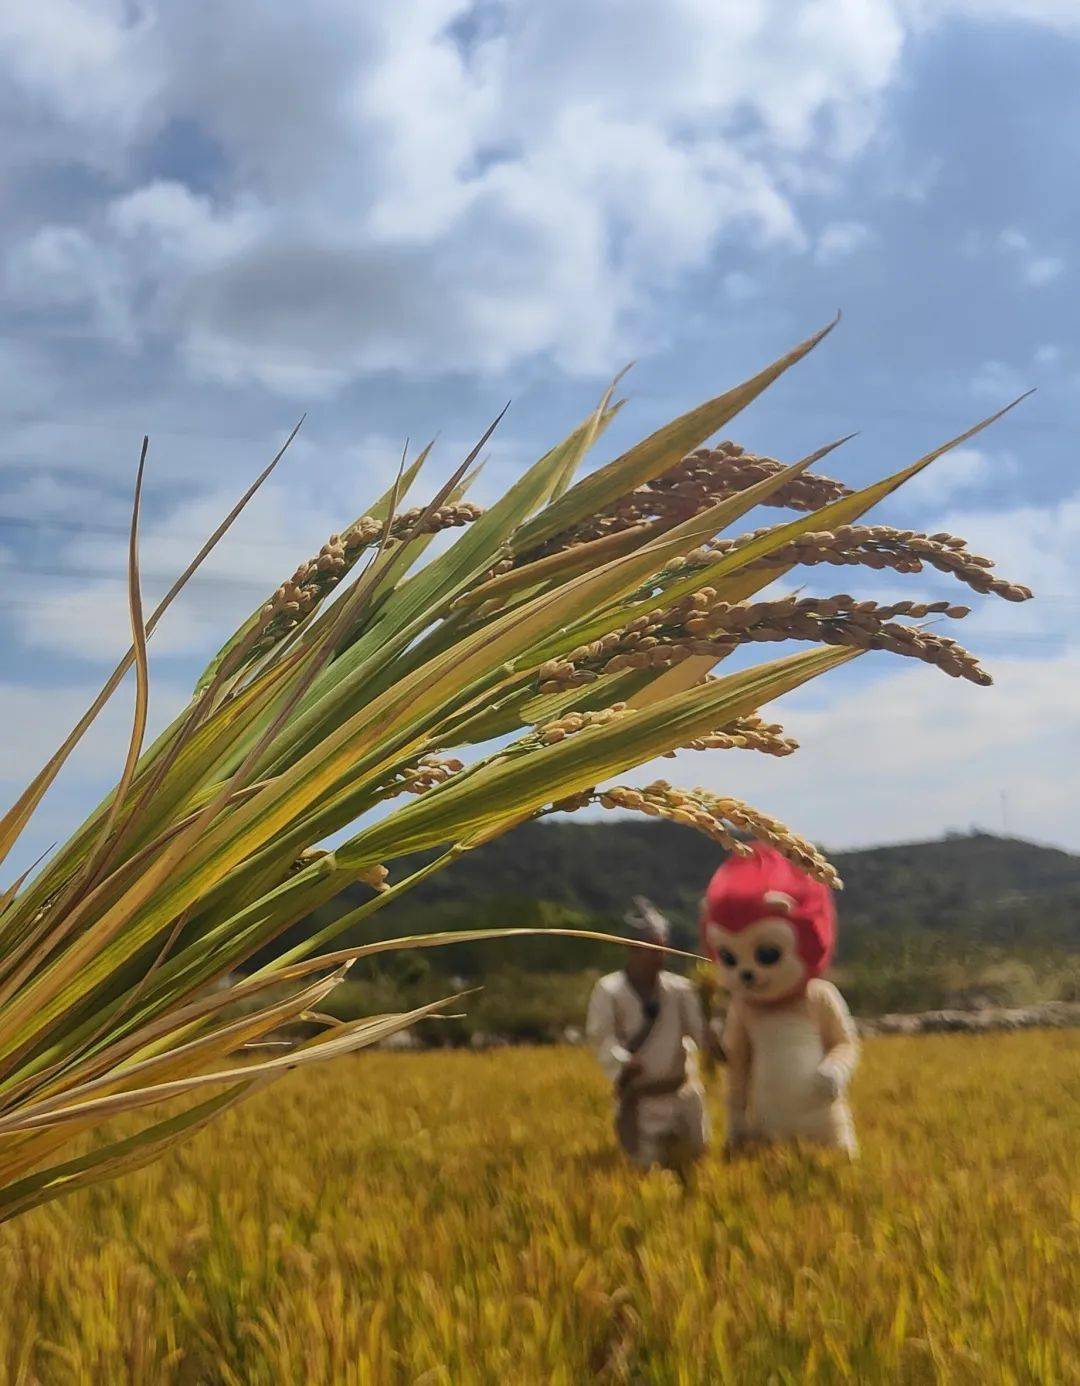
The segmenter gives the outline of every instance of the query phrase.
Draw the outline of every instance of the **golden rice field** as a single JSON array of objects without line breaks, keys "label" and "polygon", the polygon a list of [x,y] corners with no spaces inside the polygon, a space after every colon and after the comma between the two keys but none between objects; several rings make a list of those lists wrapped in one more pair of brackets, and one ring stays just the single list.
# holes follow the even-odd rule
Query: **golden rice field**
[{"label": "golden rice field", "polygon": [[729,1166],[711,1157],[686,1196],[663,1174],[636,1179],[612,1155],[604,1090],[587,1053],[571,1050],[362,1056],[288,1079],[155,1167],[0,1227],[0,1373],[5,1384],[24,1383],[556,1383],[639,1383],[968,1382],[1065,1383],[1080,1381],[1080,1035],[1072,1031],[994,1036],[885,1038],[868,1043],[855,1094],[865,1157],[857,1167],[781,1152]]}]

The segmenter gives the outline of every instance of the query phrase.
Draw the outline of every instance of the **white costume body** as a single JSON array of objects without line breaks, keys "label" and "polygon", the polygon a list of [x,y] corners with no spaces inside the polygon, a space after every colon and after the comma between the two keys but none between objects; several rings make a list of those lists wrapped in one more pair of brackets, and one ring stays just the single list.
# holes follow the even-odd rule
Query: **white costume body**
[{"label": "white costume body", "polygon": [[779,1140],[799,1138],[857,1153],[857,1143],[845,1091],[858,1057],[858,1035],[844,999],[832,983],[814,977],[798,997],[769,1004],[753,1003],[740,994],[733,998],[725,1025],[723,1045],[729,1068],[728,1107],[730,1140]]},{"label": "white costume body", "polygon": [[697,1059],[706,1042],[704,1017],[695,990],[685,978],[662,970],[656,984],[660,1008],[649,1035],[633,1056],[627,1048],[646,1021],[641,996],[622,970],[599,979],[588,1005],[587,1036],[607,1077],[615,1086],[631,1057],[637,1057],[641,1068],[638,1081],[643,1085],[683,1080],[676,1091],[643,1095],[636,1101],[637,1143],[630,1156],[643,1167],[665,1162],[674,1142],[684,1155],[693,1158],[704,1150],[708,1137],[708,1123]]}]

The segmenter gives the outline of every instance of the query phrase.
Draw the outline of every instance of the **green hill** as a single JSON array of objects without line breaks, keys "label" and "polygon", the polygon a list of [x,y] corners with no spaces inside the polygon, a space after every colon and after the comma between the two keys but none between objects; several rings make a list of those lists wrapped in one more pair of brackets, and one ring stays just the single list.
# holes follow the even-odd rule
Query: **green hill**
[{"label": "green hill", "polygon": [[[647,896],[670,916],[683,943],[694,939],[698,898],[723,854],[710,840],[691,830],[664,821],[533,823],[468,854],[374,917],[364,932],[397,933],[420,927],[425,919],[454,917],[459,927],[472,927],[471,919],[500,915],[500,923],[531,922],[538,901],[593,920],[619,920],[636,893]],[[832,854],[846,885],[840,898],[841,938],[855,948],[874,934],[914,929],[936,933],[963,933],[997,942],[1018,939],[1080,947],[1080,856],[1014,839],[975,832],[934,841]],[[394,864],[397,877],[430,858],[417,856]],[[346,909],[366,898],[363,888],[346,894]],[[560,942],[556,950],[575,950],[581,945]]]},{"label": "green hill", "polygon": [[[847,886],[839,900],[841,932],[835,971],[856,1010],[866,1014],[957,1004],[1020,1004],[1046,997],[1080,1000],[1080,856],[1019,840],[975,832],[934,841],[831,854]],[[671,917],[675,944],[695,950],[697,899],[723,855],[710,840],[667,821],[537,822],[472,852],[339,938],[339,947],[382,937],[483,927],[550,926],[616,931],[635,894],[646,895]],[[484,984],[477,1025],[538,1037],[551,1032],[553,1024],[578,1020],[588,986],[599,971],[619,965],[614,946],[557,937],[455,945],[438,951],[390,953],[358,970],[350,986],[356,1010],[390,1009],[446,993],[449,980]],[[289,933],[287,944],[371,895],[359,887]],[[418,857],[393,863],[397,879],[429,858]]]}]

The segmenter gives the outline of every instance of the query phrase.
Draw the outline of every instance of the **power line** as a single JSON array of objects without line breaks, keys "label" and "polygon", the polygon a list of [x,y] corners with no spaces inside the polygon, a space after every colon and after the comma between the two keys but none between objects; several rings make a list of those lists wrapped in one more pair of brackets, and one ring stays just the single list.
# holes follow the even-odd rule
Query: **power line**
[{"label": "power line", "polygon": [[[125,422],[110,422],[99,420],[61,418],[23,413],[18,411],[0,411],[0,418],[6,423],[28,426],[43,426],[51,428],[75,429],[82,431],[112,432],[137,441],[148,431],[144,426]],[[231,442],[243,442],[268,447],[273,447],[273,441],[269,437],[247,433],[213,432],[170,425],[154,425],[150,431],[152,443],[155,436],[165,436]]]},{"label": "power line", "polygon": [[[83,580],[106,580],[125,581],[124,573],[115,569],[18,563],[4,564],[0,561],[0,577],[36,577],[69,578]],[[225,574],[195,574],[189,582],[217,585],[265,588],[267,584],[256,579],[247,579]],[[1067,593],[1046,593],[1036,592],[1034,600],[1041,606],[1048,604],[1069,607],[1080,607],[1080,597]],[[173,582],[175,574],[143,570],[141,574],[143,582]],[[127,539],[129,532],[127,528],[102,532],[117,533]],[[258,547],[262,553],[266,553],[266,546],[252,543],[247,547]],[[1005,632],[986,632],[986,634],[1008,634]],[[5,517],[0,516],[0,523],[5,522]],[[88,530],[96,528],[87,525]],[[285,558],[286,563],[292,560]]]},{"label": "power line", "polygon": [[[972,414],[979,416],[979,407],[972,410],[930,410],[889,407],[885,408],[870,405],[865,407],[865,413],[871,419],[917,420],[940,423],[953,429],[962,428],[965,420]],[[765,393],[755,402],[776,409],[780,412],[818,414],[822,413],[851,415],[853,412],[849,403],[832,403],[818,399],[803,401],[773,397]],[[1034,432],[1075,432],[1077,423],[1063,420],[1027,420],[1010,413],[1006,427]],[[861,432],[865,441],[867,435],[865,426]]]},{"label": "power line", "polygon": [[[988,629],[973,629],[968,638],[970,645],[976,649],[985,647],[1006,649],[1029,648],[1053,648],[1074,635],[1074,627],[1069,624],[1036,633]],[[243,590],[268,596],[272,583],[224,575],[219,577],[195,574],[187,585],[194,588]],[[112,580],[119,586],[124,582],[123,576],[103,570],[84,570],[37,568],[31,569],[21,568],[17,571],[35,577],[64,578],[78,578],[84,581]],[[27,610],[44,607],[43,601],[9,591],[0,591],[0,608]],[[1080,608],[1080,598],[1061,597],[1053,600],[1067,607]],[[164,584],[172,581],[171,575],[148,574],[143,579]],[[0,566],[0,577],[6,571]]]},{"label": "power line", "polygon": [[[25,345],[30,342],[41,344],[93,343],[106,349],[113,348],[113,356],[121,356],[114,341],[101,331],[77,328],[56,328],[43,330],[39,328],[36,333],[0,330],[0,340]],[[325,377],[335,381],[348,382],[349,372],[347,368],[316,364],[278,351],[268,351],[264,345],[258,352],[258,358],[247,358],[257,366],[264,363],[285,370],[295,370],[312,377]],[[195,352],[184,347],[181,354],[184,361],[234,365],[243,359],[238,352],[224,346],[217,350],[205,347]]]},{"label": "power line", "polygon": [[[960,407],[949,409],[908,408],[867,404],[853,409],[850,399],[830,401],[819,396],[800,398],[796,396],[766,393],[753,402],[779,412],[852,416],[857,412],[863,413],[870,419],[896,419],[935,422],[959,428],[970,411]],[[60,417],[15,410],[0,411],[0,419],[18,424],[121,432],[142,435],[145,427],[97,420]],[[268,437],[246,433],[220,433],[167,425],[151,428],[151,433],[225,441],[237,441],[269,445]],[[1009,416],[1008,428],[1032,432],[1075,432],[1077,422],[1060,419],[1025,419],[1021,414]],[[667,408],[671,398],[654,391],[635,391],[631,386],[628,391],[629,398],[642,404],[663,400]],[[328,367],[326,372],[335,373],[334,368]]]},{"label": "power line", "polygon": [[[0,563],[0,578],[16,576],[76,579],[83,581],[114,581],[122,585],[126,580],[125,575],[115,570],[71,567],[66,568],[19,564],[6,566]],[[270,587],[270,582],[225,575],[196,574],[191,577],[186,585],[198,585],[219,587],[248,588],[266,593]],[[153,583],[171,584],[175,579],[175,573],[162,573],[141,571],[142,584]],[[26,604],[21,598],[16,598],[11,604],[22,606]]]},{"label": "power line", "polygon": [[[0,527],[24,529],[36,532],[43,530],[57,530],[77,535],[99,535],[127,539],[130,533],[129,525],[109,525],[47,517],[35,518],[0,514]],[[207,535],[170,531],[166,537],[171,541],[186,542],[198,545],[204,543]],[[268,545],[261,541],[230,537],[228,545],[248,549],[257,549],[265,554]]]}]

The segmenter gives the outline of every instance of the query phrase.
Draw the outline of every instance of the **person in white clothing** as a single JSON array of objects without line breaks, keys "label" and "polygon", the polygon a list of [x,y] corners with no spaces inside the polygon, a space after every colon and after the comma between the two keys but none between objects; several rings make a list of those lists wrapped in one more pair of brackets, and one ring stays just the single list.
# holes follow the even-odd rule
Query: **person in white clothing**
[{"label": "person in white clothing", "polygon": [[[620,1145],[635,1165],[643,1169],[659,1165],[684,1174],[690,1163],[703,1153],[708,1141],[708,1123],[697,1059],[706,1044],[705,1020],[695,990],[685,978],[664,970],[665,954],[657,949],[630,947],[624,969],[601,978],[594,988],[588,1008],[587,1037],[613,1087],[616,1132]],[[664,947],[670,938],[667,922],[647,901],[635,899],[639,916],[628,921],[641,940]]]}]

